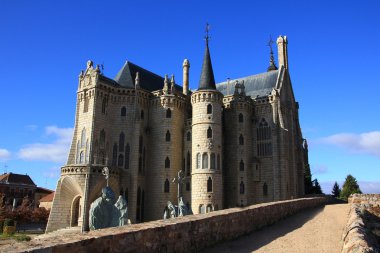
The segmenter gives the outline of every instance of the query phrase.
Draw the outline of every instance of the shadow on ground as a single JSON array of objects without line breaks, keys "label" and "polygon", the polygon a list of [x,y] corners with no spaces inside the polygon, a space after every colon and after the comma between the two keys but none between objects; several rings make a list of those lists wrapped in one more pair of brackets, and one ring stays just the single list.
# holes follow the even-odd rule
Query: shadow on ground
[{"label": "shadow on ground", "polygon": [[324,207],[319,207],[317,208],[309,209],[288,217],[275,223],[270,226],[264,228],[230,241],[220,243],[213,246],[202,251],[202,253],[221,252],[236,252],[241,253],[252,252],[268,244],[274,240],[287,234],[303,226],[307,222],[315,217],[319,213],[323,211]]}]

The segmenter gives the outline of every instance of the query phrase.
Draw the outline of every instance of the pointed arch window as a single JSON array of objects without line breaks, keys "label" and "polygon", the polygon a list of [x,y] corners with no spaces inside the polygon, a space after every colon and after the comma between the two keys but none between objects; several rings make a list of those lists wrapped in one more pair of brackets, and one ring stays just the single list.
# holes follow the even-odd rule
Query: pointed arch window
[{"label": "pointed arch window", "polygon": [[212,114],[212,106],[213,105],[209,104],[207,106],[207,114]]},{"label": "pointed arch window", "polygon": [[107,102],[106,98],[103,98],[102,103],[102,110],[101,108],[102,114],[104,114],[106,113],[106,106]]},{"label": "pointed arch window", "polygon": [[241,159],[239,167],[240,171],[244,171],[244,161],[242,160]]},{"label": "pointed arch window", "polygon": [[213,190],[213,183],[211,177],[209,177],[207,181],[207,192],[212,192]]},{"label": "pointed arch window", "polygon": [[166,139],[167,142],[170,142],[171,140],[171,135],[169,130],[167,130],[165,139]]},{"label": "pointed arch window", "polygon": [[116,166],[117,162],[117,144],[115,143],[113,147],[112,163],[112,166]]},{"label": "pointed arch window", "polygon": [[242,134],[240,134],[239,139],[239,145],[244,145],[244,138]]},{"label": "pointed arch window", "polygon": [[240,113],[238,117],[239,119],[239,123],[243,123],[244,121],[244,117],[242,113]]},{"label": "pointed arch window", "polygon": [[199,153],[197,153],[196,158],[196,168],[199,169],[201,168],[201,154]]},{"label": "pointed arch window", "polygon": [[166,157],[165,162],[165,168],[170,168],[170,161],[169,157]]},{"label": "pointed arch window", "polygon": [[122,132],[119,137],[119,152],[124,152],[124,148],[125,136],[123,132]]},{"label": "pointed arch window", "polygon": [[241,181],[240,186],[240,194],[244,194],[245,192],[245,186],[243,181]]},{"label": "pointed arch window", "polygon": [[208,155],[207,153],[203,153],[202,158],[202,168],[204,169],[208,168]]},{"label": "pointed arch window", "polygon": [[85,155],[84,151],[81,151],[80,153],[79,162],[80,164],[84,164],[85,162]]},{"label": "pointed arch window", "polygon": [[125,150],[125,164],[124,162],[125,169],[129,169],[130,153],[130,147],[128,143],[127,144]]},{"label": "pointed arch window", "polygon": [[169,193],[170,191],[170,184],[168,179],[166,179],[164,183],[164,191],[165,193]]},{"label": "pointed arch window", "polygon": [[121,116],[124,117],[126,116],[126,107],[122,107],[121,110]]},{"label": "pointed arch window", "polygon": [[268,187],[266,183],[264,183],[263,186],[263,195],[266,196],[268,195]]},{"label": "pointed arch window", "polygon": [[213,135],[211,127],[209,127],[207,131],[207,138],[212,138],[212,133]]},{"label": "pointed arch window", "polygon": [[143,119],[144,119],[144,110],[141,110],[140,118]]},{"label": "pointed arch window", "polygon": [[215,159],[216,161],[215,157],[215,153],[211,153],[210,158],[210,169],[214,170],[215,168],[215,164],[216,163]]},{"label": "pointed arch window", "polygon": [[123,167],[124,157],[121,153],[118,157],[118,167]]},{"label": "pointed arch window", "polygon": [[166,118],[171,118],[172,114],[171,110],[169,107],[166,111]]},{"label": "pointed arch window", "polygon": [[189,131],[188,130],[186,140],[189,141],[191,140],[191,132]]},{"label": "pointed arch window", "polygon": [[138,171],[141,175],[142,173],[142,157],[143,156],[139,155],[138,166]]}]

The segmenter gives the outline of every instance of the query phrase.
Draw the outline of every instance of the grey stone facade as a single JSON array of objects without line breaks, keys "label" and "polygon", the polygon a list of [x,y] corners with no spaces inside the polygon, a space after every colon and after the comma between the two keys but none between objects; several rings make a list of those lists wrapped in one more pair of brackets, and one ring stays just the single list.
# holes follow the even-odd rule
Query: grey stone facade
[{"label": "grey stone facade", "polygon": [[195,214],[238,206],[245,206],[258,203],[296,198],[304,195],[305,150],[298,117],[298,104],[295,100],[288,71],[287,38],[280,35],[277,41],[280,67],[267,72],[218,84],[210,84],[213,80],[211,61],[207,45],[204,64],[201,89],[191,92],[189,88],[190,63],[186,59],[183,64],[183,86],[178,85],[173,78],[163,78],[129,62],[125,64],[114,80],[104,76],[98,66],[94,67],[90,60],[79,76],[74,134],[67,164],[62,168],[46,232],[72,226],[81,226],[83,230],[88,230],[88,216],[90,204],[98,197],[106,181],[100,170],[106,166],[110,169],[110,186],[115,193],[124,195],[128,202],[128,217],[132,223],[161,219],[168,200],[177,204],[177,186],[172,182],[181,168],[187,177],[181,191],[185,201]]}]

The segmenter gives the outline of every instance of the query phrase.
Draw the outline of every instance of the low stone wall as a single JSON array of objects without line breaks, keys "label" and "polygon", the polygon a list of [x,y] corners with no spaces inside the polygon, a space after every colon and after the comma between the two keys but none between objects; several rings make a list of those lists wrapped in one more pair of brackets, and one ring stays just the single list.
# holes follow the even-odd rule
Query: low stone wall
[{"label": "low stone wall", "polygon": [[349,214],[348,221],[343,233],[342,239],[343,243],[342,253],[367,252],[380,252],[376,240],[369,229],[364,217],[366,209],[373,207],[380,206],[380,194],[354,194],[347,200],[351,204]]},{"label": "low stone wall", "polygon": [[29,242],[0,249],[3,252],[36,252],[40,253],[87,252],[196,252],[219,242],[233,239],[273,223],[288,216],[307,208],[321,206],[325,204],[325,198],[320,197],[316,198],[307,198],[275,202],[262,204],[241,208],[234,208],[212,212],[207,214],[186,216],[167,220],[161,220],[121,227],[104,229],[81,234],[62,235],[53,237],[37,238]]}]

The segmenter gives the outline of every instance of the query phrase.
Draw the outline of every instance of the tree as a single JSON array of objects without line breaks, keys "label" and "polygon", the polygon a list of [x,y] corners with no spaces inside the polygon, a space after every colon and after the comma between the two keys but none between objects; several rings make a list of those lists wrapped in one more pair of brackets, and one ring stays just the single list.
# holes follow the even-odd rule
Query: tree
[{"label": "tree", "polygon": [[357,193],[361,194],[362,193],[357,182],[356,178],[349,174],[346,178],[341,191],[340,196],[342,199],[347,200],[350,195],[353,194]]},{"label": "tree", "polygon": [[337,182],[335,182],[335,183],[332,190],[332,194],[335,198],[339,197],[339,196],[341,192],[341,190]]},{"label": "tree", "polygon": [[304,180],[305,194],[312,194],[313,192],[313,187],[312,178],[309,165],[306,165],[305,168],[304,176]]},{"label": "tree", "polygon": [[313,193],[316,194],[323,194],[322,189],[321,191],[321,187],[317,179],[315,179],[312,181],[313,187]]}]

